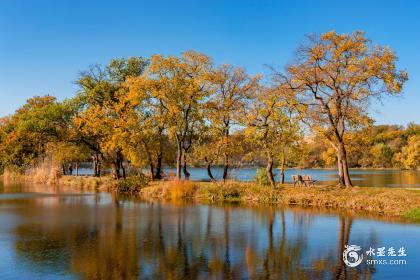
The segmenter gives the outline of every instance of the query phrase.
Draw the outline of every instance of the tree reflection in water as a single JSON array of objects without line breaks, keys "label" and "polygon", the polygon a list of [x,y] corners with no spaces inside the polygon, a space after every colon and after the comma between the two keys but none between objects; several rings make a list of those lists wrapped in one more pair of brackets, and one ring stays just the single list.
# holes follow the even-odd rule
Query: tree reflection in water
[{"label": "tree reflection in water", "polygon": [[[195,279],[200,278],[221,279],[240,279],[244,278],[261,279],[351,279],[370,278],[374,272],[372,268],[362,265],[356,269],[348,269],[342,261],[342,253],[345,245],[351,243],[352,217],[345,214],[338,215],[336,220],[328,224],[328,232],[334,232],[337,240],[335,248],[326,246],[324,251],[314,250],[313,246],[322,246],[310,232],[315,215],[305,210],[297,210],[289,211],[272,207],[243,208],[231,205],[217,206],[162,204],[158,203],[123,201],[113,196],[113,202],[105,205],[96,199],[89,207],[82,207],[69,213],[68,209],[55,211],[54,207],[34,207],[32,217],[44,217],[44,211],[49,211],[49,219],[41,219],[36,223],[18,225],[14,231],[16,239],[15,246],[19,258],[34,266],[69,274],[79,275],[86,279]],[[75,202],[73,197],[70,205]]]}]

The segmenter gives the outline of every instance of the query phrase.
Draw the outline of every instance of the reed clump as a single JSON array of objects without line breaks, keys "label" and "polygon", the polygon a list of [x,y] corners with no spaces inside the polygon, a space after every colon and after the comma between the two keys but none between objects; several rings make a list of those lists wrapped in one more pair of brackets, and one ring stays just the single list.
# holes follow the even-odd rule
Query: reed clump
[{"label": "reed clump", "polygon": [[23,180],[24,176],[25,175],[21,173],[17,170],[9,168],[5,168],[2,175],[1,175],[3,182],[7,183],[11,183],[16,181]]},{"label": "reed clump", "polygon": [[25,182],[39,184],[58,184],[61,177],[61,169],[47,162],[38,165],[34,167],[29,168],[23,171],[18,169],[8,168],[5,169],[2,176],[5,183],[21,182]]}]

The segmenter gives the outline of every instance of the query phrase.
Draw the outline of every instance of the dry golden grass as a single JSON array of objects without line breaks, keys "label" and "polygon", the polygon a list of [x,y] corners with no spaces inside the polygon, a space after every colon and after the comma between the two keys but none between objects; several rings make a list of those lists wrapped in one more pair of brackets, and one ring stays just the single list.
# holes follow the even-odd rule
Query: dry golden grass
[{"label": "dry golden grass", "polygon": [[84,176],[62,176],[60,179],[58,184],[61,186],[65,186],[69,187],[80,188],[88,190],[95,190],[99,189],[106,190],[111,190],[113,187],[114,183],[111,177],[107,176],[102,177]]},{"label": "dry golden grass", "polygon": [[397,188],[378,188],[356,187],[343,189],[335,186],[295,187],[288,185],[274,189],[264,186],[259,186],[254,183],[232,182],[228,182],[225,184],[202,182],[190,182],[170,181],[168,182],[154,182],[148,187],[143,188],[140,193],[141,197],[159,199],[187,199],[221,201],[236,201],[250,203],[269,203],[273,204],[324,207],[339,209],[348,209],[367,212],[373,212],[391,216],[404,216],[406,212],[416,209],[420,209],[420,191],[410,190]]},{"label": "dry golden grass", "polygon": [[6,168],[3,173],[3,180],[5,183],[9,183],[17,181],[24,182],[39,184],[48,184],[53,185],[58,183],[61,177],[61,169],[46,162],[36,167],[28,169],[23,173],[18,170],[8,169]]},{"label": "dry golden grass", "polygon": [[3,171],[2,178],[2,180],[6,183],[12,182],[20,180],[23,180],[24,176],[18,172],[15,171],[7,168]]},{"label": "dry golden grass", "polygon": [[[141,188],[139,193],[133,194],[148,199],[161,199],[175,201],[191,199],[201,201],[226,202],[240,202],[250,204],[267,204],[290,205],[335,209],[343,209],[361,211],[368,213],[382,214],[386,216],[405,217],[413,221],[420,221],[420,190],[393,188],[358,187],[344,189],[333,186],[295,187],[288,185],[281,186],[274,189],[267,186],[261,186],[251,182],[228,181],[224,183],[214,182],[175,181],[162,181],[152,182],[146,187]],[[109,177],[73,176],[61,176],[53,182],[50,175],[46,177],[45,173],[39,171],[30,175],[21,175],[11,172],[4,172],[3,180],[22,180],[22,178],[27,182],[38,182],[49,178],[47,182],[69,187],[90,190],[103,190],[108,191],[115,190],[115,182]]]},{"label": "dry golden grass", "polygon": [[115,184],[113,180],[108,176],[101,177],[85,176],[62,176],[60,168],[55,168],[37,167],[39,168],[32,169],[24,174],[20,173],[16,171],[9,170],[5,170],[1,178],[5,184],[9,184],[18,182],[21,183],[25,183],[47,185],[57,185],[65,187],[79,188],[87,190],[96,190],[100,189],[105,190],[112,190]]}]

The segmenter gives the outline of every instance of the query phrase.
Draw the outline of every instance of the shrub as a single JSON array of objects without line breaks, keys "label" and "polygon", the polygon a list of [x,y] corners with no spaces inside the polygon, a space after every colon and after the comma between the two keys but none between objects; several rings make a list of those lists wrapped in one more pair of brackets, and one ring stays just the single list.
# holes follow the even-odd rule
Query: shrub
[{"label": "shrub", "polygon": [[404,217],[410,219],[412,221],[416,222],[420,222],[420,208],[414,208],[404,213]]},{"label": "shrub", "polygon": [[258,168],[256,172],[255,178],[255,182],[259,185],[268,185],[270,184],[267,176],[266,170],[263,168]]},{"label": "shrub", "polygon": [[150,179],[149,177],[141,173],[138,174],[130,176],[125,179],[122,179],[117,182],[115,187],[116,191],[120,192],[121,193],[131,193],[129,194],[139,193],[140,189],[145,187],[149,185]]}]

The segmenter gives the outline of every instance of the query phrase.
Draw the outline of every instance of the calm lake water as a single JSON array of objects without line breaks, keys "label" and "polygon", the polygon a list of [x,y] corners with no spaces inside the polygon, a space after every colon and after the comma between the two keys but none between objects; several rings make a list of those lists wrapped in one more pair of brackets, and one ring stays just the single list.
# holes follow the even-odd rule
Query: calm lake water
[{"label": "calm lake water", "polygon": [[[187,203],[155,203],[119,198],[107,193],[80,193],[55,187],[37,186],[4,186],[0,184],[0,279],[223,279],[367,279],[420,279],[420,224],[407,224],[402,221],[386,221],[381,218],[360,216],[356,217],[346,213],[331,212],[293,208],[282,209],[268,206],[248,207],[229,204],[221,205],[210,205]],[[406,257],[375,257],[375,260],[405,259],[406,264],[394,265],[368,265],[365,260],[355,268],[348,267],[341,261],[344,244],[360,245],[364,253],[368,248],[393,247],[397,251],[403,246],[405,250]]]},{"label": "calm lake water", "polygon": [[[408,170],[399,170],[355,169],[351,169],[350,174],[354,185],[364,187],[395,187],[416,188],[420,188],[420,171]],[[311,175],[313,179],[318,181],[323,184],[337,184],[337,170],[331,169],[288,169],[285,173],[285,178],[286,182],[291,182],[291,175]],[[256,172],[255,168],[230,169],[230,178],[242,181],[253,181],[255,177]],[[188,168],[191,175],[190,179],[197,181],[209,180],[206,169],[202,168]],[[212,169],[214,177],[219,179],[222,178],[223,170],[224,169],[216,167]],[[81,169],[79,174],[92,174],[91,169]],[[176,169],[172,168],[168,168],[163,171],[167,174],[171,173],[175,174]],[[276,176],[276,181],[280,180],[279,176],[280,172],[279,170],[275,170]]]},{"label": "calm lake water", "polygon": [[[354,184],[355,185],[366,187],[372,186],[377,187],[420,187],[420,171],[402,170],[380,170],[368,169],[364,170],[354,169],[349,171]],[[338,179],[337,170],[331,169],[288,169],[285,173],[285,179],[287,182],[291,182],[291,175],[311,175],[314,180],[317,180],[324,184],[336,184]],[[256,168],[244,168],[242,169],[234,169],[230,171],[230,177],[242,181],[253,181],[256,173]],[[202,168],[190,168],[191,180],[208,180],[207,171]],[[216,178],[221,178],[223,173],[222,168],[214,168],[213,173]],[[275,169],[276,176],[276,180],[280,181],[280,171]],[[170,172],[175,172],[175,169],[171,169]]]}]

